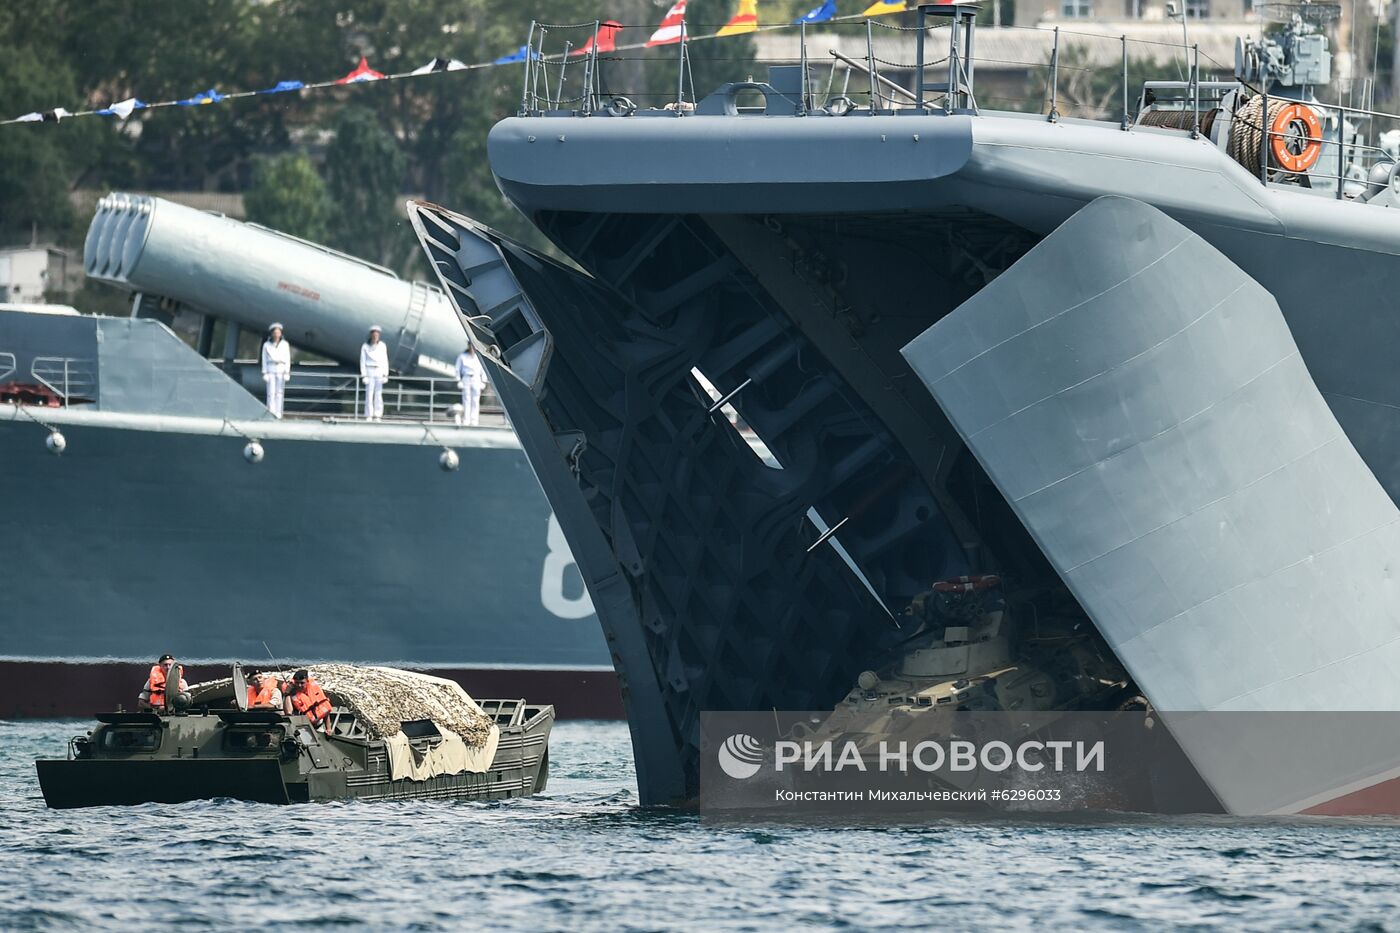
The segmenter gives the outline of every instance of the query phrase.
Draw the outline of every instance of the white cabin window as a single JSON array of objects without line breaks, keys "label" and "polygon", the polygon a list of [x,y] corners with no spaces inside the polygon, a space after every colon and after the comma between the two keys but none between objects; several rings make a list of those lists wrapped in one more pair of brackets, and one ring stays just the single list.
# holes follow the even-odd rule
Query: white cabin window
[{"label": "white cabin window", "polygon": [[1185,0],[1185,12],[1187,17],[1199,19],[1208,19],[1210,16],[1210,0]]},{"label": "white cabin window", "polygon": [[1093,0],[1061,0],[1060,12],[1063,18],[1091,18],[1094,14]]}]

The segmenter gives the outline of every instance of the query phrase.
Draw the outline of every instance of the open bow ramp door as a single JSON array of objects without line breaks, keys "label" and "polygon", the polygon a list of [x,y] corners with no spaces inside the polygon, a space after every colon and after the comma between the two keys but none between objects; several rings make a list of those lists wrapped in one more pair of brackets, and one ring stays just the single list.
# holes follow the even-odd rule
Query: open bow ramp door
[{"label": "open bow ramp door", "polygon": [[[1077,213],[983,290],[907,345],[903,353],[993,481],[1152,703],[1166,714],[1168,724],[1220,800],[1236,814],[1302,810],[1394,777],[1400,764],[1397,716],[1341,716],[1350,710],[1400,711],[1400,601],[1395,572],[1400,561],[1400,514],[1340,427],[1315,386],[1273,296],[1197,235],[1156,209],[1137,201],[1102,197]],[[1202,711],[1279,711],[1278,715],[1202,715]]]},{"label": "open bow ramp door", "polygon": [[[909,458],[862,402],[827,370],[811,364],[821,354],[693,217],[605,218],[597,228],[619,226],[598,279],[566,268],[440,207],[417,203],[409,212],[446,292],[486,350],[494,382],[588,585],[619,676],[631,726],[641,799],[648,804],[685,800],[697,793],[701,711],[831,708],[899,630],[873,591],[913,555],[922,573],[966,574],[962,555]],[[822,532],[867,507],[873,491],[908,523],[876,532],[853,521],[828,538]],[[725,396],[743,395],[738,408],[774,457],[768,464],[729,420],[698,374]],[[675,275],[656,255],[679,253]],[[644,272],[665,268],[664,282],[649,281]]]}]

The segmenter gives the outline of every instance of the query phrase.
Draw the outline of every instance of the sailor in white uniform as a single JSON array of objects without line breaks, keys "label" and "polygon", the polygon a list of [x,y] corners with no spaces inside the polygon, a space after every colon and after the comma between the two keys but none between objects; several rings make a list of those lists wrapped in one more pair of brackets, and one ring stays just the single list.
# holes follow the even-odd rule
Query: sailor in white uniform
[{"label": "sailor in white uniform", "polygon": [[290,376],[291,360],[291,351],[289,343],[283,339],[283,326],[279,323],[273,323],[269,328],[267,338],[261,348],[261,372],[266,385],[266,401],[267,407],[273,416],[280,419],[283,415],[285,385]]},{"label": "sailor in white uniform", "polygon": [[456,360],[456,372],[459,386],[462,392],[462,410],[456,417],[456,423],[474,426],[479,424],[480,396],[487,383],[485,368],[473,345],[469,344]]},{"label": "sailor in white uniform", "polygon": [[389,367],[387,349],[382,340],[382,328],[377,324],[370,328],[365,344],[361,347],[360,360],[360,373],[366,389],[365,397],[364,414],[367,420],[376,421],[382,420],[383,410],[383,388],[389,374]]}]

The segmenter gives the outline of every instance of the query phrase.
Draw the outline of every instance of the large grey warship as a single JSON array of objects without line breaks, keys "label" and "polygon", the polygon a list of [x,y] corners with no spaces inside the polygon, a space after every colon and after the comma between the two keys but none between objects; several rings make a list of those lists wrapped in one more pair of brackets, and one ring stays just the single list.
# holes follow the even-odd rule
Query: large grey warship
[{"label": "large grey warship", "polygon": [[[1301,716],[1286,737],[1257,735],[1226,753],[1194,713],[1400,711],[1400,625],[1392,564],[1400,544],[1400,382],[1393,377],[1400,325],[1386,310],[1400,285],[1396,160],[1357,131],[1394,118],[1317,102],[1329,60],[1312,8],[1297,5],[1282,38],[1241,44],[1235,79],[1205,81],[1188,48],[1189,78],[1130,88],[1124,42],[1120,119],[1070,119],[1055,107],[1055,58],[1041,113],[997,112],[977,104],[973,9],[942,5],[917,11],[909,86],[891,94],[872,50],[868,94],[822,98],[811,55],[702,95],[647,110],[587,83],[575,105],[539,97],[530,73],[550,64],[548,49],[528,61],[520,114],[493,127],[488,146],[499,187],[583,272],[553,262],[446,208],[420,202],[409,211],[447,294],[488,354],[498,391],[587,581],[623,685],[644,802],[684,801],[697,793],[702,711],[830,709],[893,676],[909,702],[961,699],[970,682],[987,709],[1154,708],[1184,714],[1168,725],[1222,806],[1234,812],[1396,812],[1400,755],[1392,743],[1343,737]],[[975,587],[995,575],[1007,612],[950,625],[922,611],[942,585]],[[724,416],[734,409],[774,455],[764,463]],[[1074,634],[1044,649],[1028,619]],[[1008,665],[1037,676],[1000,678]]]},{"label": "large grey warship", "polygon": [[[175,650],[203,675],[205,666],[233,658],[397,664],[456,678],[476,694],[518,690],[552,699],[565,716],[617,716],[621,710],[610,662],[564,540],[509,425],[456,426],[450,408],[460,395],[448,371],[465,338],[440,291],[293,237],[146,196],[113,194],[101,201],[83,255],[88,275],[133,292],[131,318],[0,310],[0,390],[25,404],[0,404],[0,528],[10,556],[0,564],[0,717],[88,715],[134,693],[153,657]],[[286,419],[273,419],[263,404],[257,365],[236,358],[240,328],[259,334],[277,320],[297,350],[314,351],[322,360],[293,368]],[[370,323],[384,325],[393,367],[387,421],[372,424],[358,418],[360,380],[352,365]],[[196,322],[187,344],[171,328]]]}]

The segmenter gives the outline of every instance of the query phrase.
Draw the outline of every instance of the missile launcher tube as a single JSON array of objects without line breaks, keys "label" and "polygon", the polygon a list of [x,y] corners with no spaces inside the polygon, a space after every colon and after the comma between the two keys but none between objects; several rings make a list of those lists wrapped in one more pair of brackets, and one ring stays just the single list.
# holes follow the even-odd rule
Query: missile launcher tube
[{"label": "missile launcher tube", "polygon": [[189,308],[260,332],[279,321],[292,345],[353,366],[358,365],[359,349],[371,324],[381,324],[392,368],[402,374],[443,374],[466,344],[464,332],[441,291],[431,285],[401,280],[390,270],[287,234],[149,196],[115,193],[102,197],[84,243],[84,269],[88,276],[143,295],[165,297]]}]

